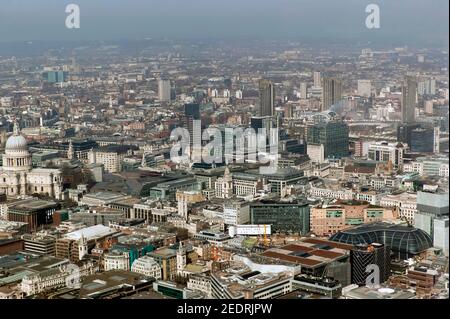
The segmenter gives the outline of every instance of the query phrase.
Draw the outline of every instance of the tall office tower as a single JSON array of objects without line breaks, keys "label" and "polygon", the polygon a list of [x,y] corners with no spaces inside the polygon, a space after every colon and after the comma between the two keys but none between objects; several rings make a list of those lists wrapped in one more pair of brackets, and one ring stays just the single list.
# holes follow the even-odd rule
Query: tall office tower
[{"label": "tall office tower", "polygon": [[261,79],[259,82],[259,89],[260,107],[259,116],[273,116],[275,112],[274,113],[275,105],[275,89],[273,83],[265,79]]},{"label": "tall office tower", "polygon": [[434,220],[434,225],[433,246],[437,248],[439,248],[443,250],[445,256],[449,256],[449,219],[448,215],[446,216],[435,219]]},{"label": "tall office tower", "polygon": [[307,148],[323,145],[323,158],[339,158],[348,156],[349,152],[349,129],[347,124],[339,120],[331,120],[327,121],[320,121],[308,126],[307,129]]},{"label": "tall office tower", "polygon": [[370,97],[371,95],[371,81],[369,80],[358,80],[358,95],[361,96],[366,97]]},{"label": "tall office tower", "polygon": [[411,152],[426,153],[433,153],[435,150],[435,144],[439,145],[439,132],[436,137],[436,131],[433,125],[427,124],[429,125],[423,124],[418,127],[411,130],[410,134],[410,144],[409,144]]},{"label": "tall office tower", "polygon": [[428,233],[433,239],[433,246],[442,249],[448,257],[449,237],[448,238],[449,221],[449,196],[448,192],[444,190],[431,188],[432,189],[425,189],[422,191],[417,192],[417,211],[414,217],[414,226]]},{"label": "tall office tower", "polygon": [[301,99],[306,99],[307,97],[307,83],[305,82],[301,82],[300,85],[300,95]]},{"label": "tall office tower", "polygon": [[422,190],[417,192],[417,211],[414,217],[414,226],[428,233],[432,238],[434,234],[434,219],[441,218],[448,218],[449,214],[449,196],[448,192],[439,188],[436,189],[432,188]]},{"label": "tall office tower", "polygon": [[406,124],[402,124],[398,125],[397,130],[397,141],[403,143],[405,143],[410,146],[411,145],[412,131],[416,129],[421,127],[421,125],[417,123],[404,123]]},{"label": "tall office tower", "polygon": [[417,81],[415,77],[410,76],[406,76],[404,82],[402,86],[402,123],[415,123],[415,108],[417,92]]},{"label": "tall office tower", "polygon": [[159,79],[158,84],[158,92],[159,100],[163,102],[170,102],[171,98],[171,84],[170,80],[166,79]]},{"label": "tall office tower", "polygon": [[188,103],[190,104],[185,104],[184,108],[185,112],[185,117],[191,117],[195,120],[199,120],[200,118],[200,105],[196,103]]},{"label": "tall office tower", "polygon": [[194,148],[194,141],[201,141],[201,128],[194,128],[194,120],[200,120],[200,105],[196,103],[188,103],[190,104],[185,104],[184,108],[185,112],[185,126],[189,132],[190,140],[190,150],[191,158],[196,162],[200,160],[201,156],[201,144]]},{"label": "tall office tower", "polygon": [[390,277],[390,247],[379,243],[373,243],[369,245],[358,245],[353,249],[351,251],[350,255],[352,283],[362,286],[369,284],[375,285],[376,283],[370,282],[366,283],[366,281],[373,270],[367,271],[368,266],[375,265],[379,268],[379,284],[384,282]]},{"label": "tall office tower", "polygon": [[419,95],[435,95],[436,93],[436,79],[432,78],[431,78],[429,79],[428,79],[418,82],[417,87],[418,88],[417,91]]},{"label": "tall office tower", "polygon": [[324,78],[323,82],[322,101],[322,111],[328,110],[331,106],[339,102],[342,98],[342,81],[334,78]]},{"label": "tall office tower", "polygon": [[321,87],[321,73],[319,72],[314,72],[313,75],[314,87]]},{"label": "tall office tower", "polygon": [[418,94],[421,95],[425,95],[426,93],[426,81],[421,81],[419,82],[418,83]]},{"label": "tall office tower", "polygon": [[436,79],[433,78],[428,80],[426,86],[426,94],[431,95],[435,95],[436,93]]}]

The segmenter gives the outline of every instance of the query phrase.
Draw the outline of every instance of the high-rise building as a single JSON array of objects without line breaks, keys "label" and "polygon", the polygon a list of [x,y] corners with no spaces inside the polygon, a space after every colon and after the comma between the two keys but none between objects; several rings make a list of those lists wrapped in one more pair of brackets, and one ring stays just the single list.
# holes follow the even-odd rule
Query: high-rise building
[{"label": "high-rise building", "polygon": [[259,82],[259,92],[260,106],[259,115],[262,116],[273,116],[275,112],[275,91],[274,84],[271,82],[265,79],[261,79]]},{"label": "high-rise building", "polygon": [[402,86],[402,123],[415,123],[415,110],[417,94],[417,81],[415,77],[411,76],[406,76],[404,82]]},{"label": "high-rise building", "polygon": [[399,125],[397,128],[397,141],[409,145],[411,145],[411,138],[412,132],[413,130],[421,127],[422,126],[418,123],[406,123]]},{"label": "high-rise building", "polygon": [[358,80],[358,95],[361,96],[366,97],[370,97],[371,95],[371,89],[372,89],[370,80]]},{"label": "high-rise building", "polygon": [[342,81],[334,78],[324,78],[323,80],[322,103],[322,111],[328,110],[332,105],[334,105],[340,101],[341,101],[342,97]]},{"label": "high-rise building", "polygon": [[443,217],[435,218],[434,223],[433,246],[437,248],[442,249],[444,255],[448,256],[449,252],[449,218],[448,216],[444,216]]},{"label": "high-rise building", "polygon": [[159,100],[162,102],[170,102],[171,98],[171,84],[170,80],[166,79],[159,79],[158,84],[158,92]]},{"label": "high-rise building", "polygon": [[187,117],[191,117],[195,120],[199,120],[200,118],[200,105],[196,103],[190,103],[184,105],[185,115]]},{"label": "high-rise building", "polygon": [[349,129],[347,124],[339,120],[331,120],[326,122],[318,122],[308,126],[307,131],[307,148],[309,149],[311,145],[323,145],[324,158],[339,158],[348,156],[349,152]]},{"label": "high-rise building", "polygon": [[307,83],[305,82],[301,82],[300,85],[300,95],[301,99],[306,99],[307,97]]},{"label": "high-rise building", "polygon": [[66,71],[47,71],[49,72],[44,72],[43,75],[44,80],[49,83],[59,83],[66,82],[68,78],[69,73]]},{"label": "high-rise building", "polygon": [[319,72],[314,72],[313,75],[314,87],[321,87],[321,73]]},{"label": "high-rise building", "polygon": [[384,282],[390,277],[390,247],[383,244],[373,243],[369,245],[358,245],[353,249],[352,249],[350,254],[352,283],[359,285],[367,285],[366,281],[373,270],[367,271],[367,269],[372,265],[376,265],[379,270],[379,283],[373,282],[367,283],[375,285]]},{"label": "high-rise building", "polygon": [[276,133],[275,129],[279,127],[277,119],[273,116],[264,116],[262,117],[251,117],[250,122],[250,127],[254,130],[256,134],[265,134],[266,138],[266,150],[270,152],[270,147],[278,140],[275,140],[277,131]]},{"label": "high-rise building", "polygon": [[433,127],[423,126],[412,130],[411,133],[410,149],[412,152],[427,153],[434,153],[435,137],[435,131]]},{"label": "high-rise building", "polygon": [[[184,119],[185,123],[185,126],[189,132],[190,140],[189,139],[190,145],[189,151],[190,150],[191,157],[194,161],[198,161],[201,157],[201,127],[195,127],[194,121],[200,120],[200,105],[196,103],[190,103],[184,105],[185,115]],[[194,144],[194,141],[200,141],[200,145]]]},{"label": "high-rise building", "polygon": [[436,79],[433,78],[418,82],[418,94],[421,95],[435,95],[436,93]]},{"label": "high-rise building", "polygon": [[405,123],[398,126],[397,131],[397,139],[399,142],[407,144],[412,152],[418,152],[439,153],[440,139],[440,131],[439,127],[432,123]]},{"label": "high-rise building", "polygon": [[438,189],[436,190],[429,190],[421,191],[417,192],[417,211],[415,215],[414,222],[414,226],[426,232],[433,238],[435,230],[434,229],[436,219],[443,219],[448,218],[449,214],[449,201],[448,192],[444,192]]}]

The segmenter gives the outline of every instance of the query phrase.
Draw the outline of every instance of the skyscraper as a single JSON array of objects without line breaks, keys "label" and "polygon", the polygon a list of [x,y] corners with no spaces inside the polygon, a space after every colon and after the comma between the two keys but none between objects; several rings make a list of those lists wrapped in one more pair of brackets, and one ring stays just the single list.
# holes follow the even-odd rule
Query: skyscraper
[{"label": "skyscraper", "polygon": [[322,101],[322,111],[328,110],[330,107],[340,101],[342,97],[342,81],[334,78],[324,78],[323,82]]},{"label": "skyscraper", "polygon": [[447,191],[437,188],[436,190],[432,189],[426,189],[417,192],[417,211],[414,216],[414,226],[426,232],[433,238],[434,234],[434,220],[437,219],[448,218],[449,214],[449,195]]},{"label": "skyscraper", "polygon": [[188,103],[190,104],[185,104],[184,108],[185,110],[185,116],[187,117],[191,117],[195,120],[199,120],[200,118],[200,105],[196,103]]},{"label": "skyscraper", "polygon": [[198,162],[201,157],[201,145],[194,144],[195,141],[201,141],[201,127],[195,127],[194,122],[196,120],[200,120],[200,105],[196,103],[190,103],[184,105],[185,115],[185,126],[189,132],[190,140],[190,153],[194,162]]},{"label": "skyscraper", "polygon": [[[350,257],[352,270],[351,272],[353,284],[362,285],[366,285],[366,281],[370,273],[367,270],[368,266],[375,265],[379,268],[379,277],[380,283],[386,282],[390,275],[390,251],[389,247],[382,244],[373,243],[369,245],[358,245],[353,249],[351,251]],[[369,283],[373,285],[378,283]]]},{"label": "skyscraper", "polygon": [[305,82],[301,82],[300,85],[300,95],[301,99],[306,99],[307,97],[307,83]]},{"label": "skyscraper", "polygon": [[321,73],[319,72],[314,72],[313,75],[314,87],[321,87]]},{"label": "skyscraper", "polygon": [[404,82],[402,86],[402,123],[415,123],[415,109],[417,90],[417,81],[414,77],[410,76],[406,76]]},{"label": "skyscraper", "polygon": [[159,79],[158,84],[158,92],[159,100],[162,102],[170,102],[171,98],[171,85],[170,80],[166,79]]},{"label": "skyscraper", "polygon": [[259,82],[259,89],[260,107],[259,116],[273,116],[275,112],[274,113],[275,103],[275,89],[273,83],[265,79],[261,79]]}]

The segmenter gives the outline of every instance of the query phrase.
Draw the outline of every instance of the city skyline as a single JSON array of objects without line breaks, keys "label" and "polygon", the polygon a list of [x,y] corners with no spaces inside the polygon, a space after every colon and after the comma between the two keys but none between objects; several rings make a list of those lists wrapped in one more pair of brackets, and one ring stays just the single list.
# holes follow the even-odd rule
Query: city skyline
[{"label": "city skyline", "polygon": [[20,299],[13,306],[34,300],[111,300],[107,307],[129,308],[116,301],[142,299],[169,315],[280,317],[281,310],[308,305],[310,301],[348,305],[349,300],[366,299],[374,303],[410,299],[449,300],[449,107],[450,95],[448,39],[448,2],[416,0],[380,1],[283,0],[275,1],[154,0],[108,1],[16,0],[0,7],[0,306],[3,299]]}]

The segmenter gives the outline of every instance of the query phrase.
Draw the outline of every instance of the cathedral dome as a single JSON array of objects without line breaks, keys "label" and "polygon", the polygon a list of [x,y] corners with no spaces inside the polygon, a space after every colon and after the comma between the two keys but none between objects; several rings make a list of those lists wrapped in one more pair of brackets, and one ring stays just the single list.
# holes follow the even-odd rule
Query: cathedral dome
[{"label": "cathedral dome", "polygon": [[21,135],[14,135],[10,137],[9,137],[6,143],[5,148],[5,152],[6,150],[11,151],[23,151],[27,150],[27,142],[25,138]]},{"label": "cathedral dome", "polygon": [[20,131],[17,123],[15,123],[14,128],[13,135],[8,138],[6,142],[5,148],[5,152],[13,152],[28,151],[27,142],[25,138],[20,134]]}]

